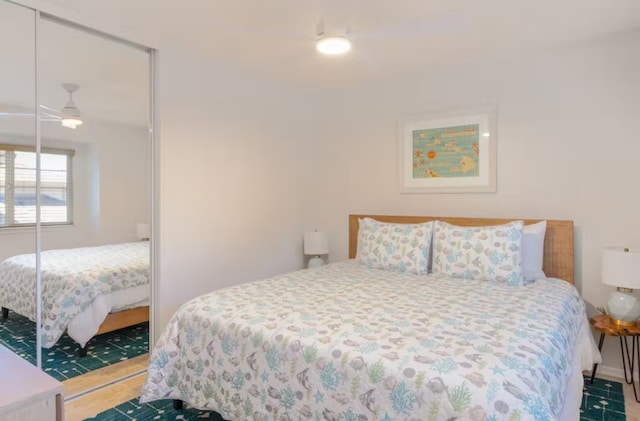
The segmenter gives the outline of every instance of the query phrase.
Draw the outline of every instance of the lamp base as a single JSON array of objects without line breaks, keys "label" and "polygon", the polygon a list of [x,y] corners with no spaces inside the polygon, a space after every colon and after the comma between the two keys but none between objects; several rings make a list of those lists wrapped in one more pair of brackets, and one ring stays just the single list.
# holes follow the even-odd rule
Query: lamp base
[{"label": "lamp base", "polygon": [[617,290],[611,293],[607,306],[608,312],[611,318],[612,323],[618,326],[636,326],[638,319],[640,319],[640,301],[633,293],[631,289],[618,287]]},{"label": "lamp base", "polygon": [[316,257],[311,258],[308,263],[308,268],[311,269],[320,267],[324,265],[325,263],[323,259],[318,256],[314,256]]},{"label": "lamp base", "polygon": [[636,327],[637,325],[637,321],[635,320],[631,321],[627,320],[621,320],[617,319],[610,315],[610,319],[612,324],[617,326],[620,327]]}]

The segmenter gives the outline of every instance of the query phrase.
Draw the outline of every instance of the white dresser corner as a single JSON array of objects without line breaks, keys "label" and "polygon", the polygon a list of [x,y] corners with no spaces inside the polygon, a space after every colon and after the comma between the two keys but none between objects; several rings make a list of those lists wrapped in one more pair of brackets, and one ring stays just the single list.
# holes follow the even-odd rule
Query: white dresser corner
[{"label": "white dresser corner", "polygon": [[17,421],[64,421],[63,387],[62,383],[56,380],[33,365],[18,356],[0,344],[0,395],[0,421],[8,420]]}]

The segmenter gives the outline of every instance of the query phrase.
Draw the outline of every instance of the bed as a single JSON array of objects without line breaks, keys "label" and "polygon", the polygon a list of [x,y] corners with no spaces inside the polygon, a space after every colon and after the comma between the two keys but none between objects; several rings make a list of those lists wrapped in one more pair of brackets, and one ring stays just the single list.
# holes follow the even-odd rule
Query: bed
[{"label": "bed", "polygon": [[[42,313],[42,344],[44,348],[51,348],[65,331],[80,345],[80,356],[86,355],[87,343],[93,336],[148,321],[150,292],[149,288],[150,268],[149,241],[136,242],[87,247],[42,251],[41,257]],[[35,294],[36,262],[35,254],[25,254],[8,258],[0,263],[0,305],[2,309],[2,318],[6,319],[12,311],[36,322],[36,298]]]},{"label": "bed", "polygon": [[[584,371],[600,358],[589,328],[583,302],[573,285],[573,223],[569,221],[546,221],[541,263],[545,276],[516,286],[510,274],[515,272],[506,245],[518,236],[515,228],[493,230],[488,241],[502,246],[500,253],[482,252],[490,259],[503,259],[497,272],[482,270],[501,282],[464,278],[482,264],[474,258],[465,263],[459,278],[442,272],[442,267],[463,266],[449,254],[449,240],[441,241],[445,228],[456,235],[468,235],[458,227],[515,224],[512,220],[350,215],[349,260],[310,270],[302,270],[220,290],[196,298],[183,305],[174,315],[153,350],[140,402],[172,398],[177,408],[184,401],[197,408],[214,410],[228,420],[355,420],[360,421],[423,420],[578,420]],[[426,237],[418,224],[436,220],[454,225],[433,230],[434,246],[426,249],[412,236],[398,242],[418,247],[422,254],[411,256],[412,261],[425,260],[419,265],[403,264],[402,270],[383,270],[366,260],[359,226],[367,219]],[[433,266],[427,275],[426,260]],[[528,225],[542,222],[525,220]],[[384,266],[384,258],[376,262]]]}]

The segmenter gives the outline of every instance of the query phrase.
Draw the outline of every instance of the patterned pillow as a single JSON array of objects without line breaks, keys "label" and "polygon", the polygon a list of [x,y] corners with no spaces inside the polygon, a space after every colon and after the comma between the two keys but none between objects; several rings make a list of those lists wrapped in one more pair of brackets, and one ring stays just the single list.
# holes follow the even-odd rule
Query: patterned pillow
[{"label": "patterned pillow", "polygon": [[370,268],[388,270],[418,274],[428,274],[429,251],[432,237],[433,222],[414,224],[387,223],[368,218],[359,219],[359,233],[357,261]]},{"label": "patterned pillow", "polygon": [[434,274],[442,274],[449,277],[458,278],[484,280],[506,283],[510,285],[523,285],[522,266],[522,241],[523,221],[516,221],[502,225],[479,227],[464,227],[452,225],[441,221],[436,221],[434,229],[434,240],[432,270]]}]

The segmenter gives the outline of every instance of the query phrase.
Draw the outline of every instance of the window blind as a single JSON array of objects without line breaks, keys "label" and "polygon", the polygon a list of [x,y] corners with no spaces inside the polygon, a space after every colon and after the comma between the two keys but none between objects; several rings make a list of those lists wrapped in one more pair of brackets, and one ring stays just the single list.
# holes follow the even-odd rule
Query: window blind
[{"label": "window blind", "polygon": [[[0,145],[0,213],[0,227],[31,225],[36,222],[36,180],[38,175],[36,169],[36,154],[33,148],[17,145]],[[42,224],[71,224],[73,220],[73,186],[72,159],[75,151],[64,149],[42,148],[40,158],[40,216]]]}]

